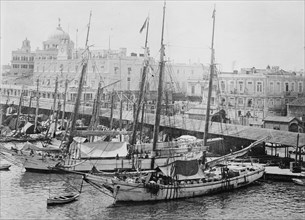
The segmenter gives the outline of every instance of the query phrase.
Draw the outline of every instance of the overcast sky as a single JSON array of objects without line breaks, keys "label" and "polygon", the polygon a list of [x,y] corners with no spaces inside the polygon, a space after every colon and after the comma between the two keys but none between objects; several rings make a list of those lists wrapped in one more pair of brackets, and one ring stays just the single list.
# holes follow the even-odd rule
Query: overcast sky
[{"label": "overcast sky", "polygon": [[[212,29],[212,13],[215,4],[216,7],[215,50],[216,61],[219,65],[220,70],[225,71],[247,67],[266,68],[267,65],[278,66],[283,69],[296,71],[304,68],[304,0],[298,1],[166,1],[165,33],[164,40],[166,46],[166,56],[173,61],[181,63],[198,62],[208,66],[210,59],[210,53]],[[110,48],[115,50],[121,47],[127,48],[128,54],[132,52],[143,53],[143,48],[145,37],[145,31],[141,35],[139,31],[149,13],[150,18],[149,43],[152,56],[158,59],[160,45],[163,1],[43,1],[1,1],[1,64],[8,64],[11,59],[11,51],[21,47],[22,41],[27,37],[31,42],[32,50],[42,46],[42,42],[47,40],[49,34],[55,30],[58,24],[58,18],[60,18],[62,28],[69,33],[72,40],[76,41],[76,29],[78,29],[78,47],[84,47],[88,21],[90,12],[92,9],[92,22],[89,39],[89,44],[98,49],[108,49],[110,40]]]}]

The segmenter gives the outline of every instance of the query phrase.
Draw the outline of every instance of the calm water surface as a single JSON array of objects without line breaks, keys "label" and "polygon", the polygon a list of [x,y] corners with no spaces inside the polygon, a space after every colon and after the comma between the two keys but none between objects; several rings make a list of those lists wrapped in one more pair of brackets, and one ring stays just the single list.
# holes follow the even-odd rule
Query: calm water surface
[{"label": "calm water surface", "polygon": [[70,175],[42,174],[26,172],[20,167],[12,166],[9,171],[0,171],[0,219],[305,219],[305,187],[295,185],[291,183],[276,182],[256,184],[235,191],[209,196],[180,200],[165,202],[159,202],[152,204],[134,204],[112,205],[113,200],[93,188],[87,184],[84,184],[82,193],[78,201],[66,205],[47,208],[46,201],[49,196],[54,194],[63,193],[69,185],[65,180],[70,179],[70,182],[80,186],[81,180]]}]

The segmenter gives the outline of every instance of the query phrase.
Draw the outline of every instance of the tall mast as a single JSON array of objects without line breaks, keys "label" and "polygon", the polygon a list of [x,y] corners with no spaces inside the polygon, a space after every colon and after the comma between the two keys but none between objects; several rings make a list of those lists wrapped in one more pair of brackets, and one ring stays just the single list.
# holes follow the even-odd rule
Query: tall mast
[{"label": "tall mast", "polygon": [[109,129],[111,130],[113,126],[113,115],[114,101],[114,91],[112,91],[111,94],[111,107],[110,111],[111,109],[110,114],[110,122]]},{"label": "tall mast", "polygon": [[55,114],[55,124],[53,134],[52,132],[51,137],[55,137],[56,134],[58,121],[59,117],[59,113],[61,109],[61,104],[59,99],[58,101],[57,110],[57,114]]},{"label": "tall mast", "polygon": [[149,61],[148,60],[149,55],[148,52],[148,45],[147,47],[148,42],[148,38],[149,22],[149,16],[147,19],[147,25],[146,34],[144,51],[145,55],[144,65],[143,68],[141,81],[139,95],[137,105],[136,107],[134,120],[133,127],[133,132],[131,142],[130,144],[132,145],[136,144],[136,133],[138,125],[138,120],[141,107],[141,104],[143,100],[143,96],[147,72],[148,64]]},{"label": "tall mast", "polygon": [[215,20],[215,15],[216,11],[214,7],[213,16],[212,14],[213,22],[212,40],[211,47],[211,58],[210,71],[209,86],[207,102],[206,116],[205,121],[204,141],[204,146],[208,145],[207,144],[208,130],[210,114],[210,102],[212,90],[213,84],[213,77],[215,65],[214,62],[214,38]]},{"label": "tall mast", "polygon": [[39,78],[37,78],[37,83],[36,98],[36,107],[35,116],[34,129],[34,133],[37,133],[37,125],[38,121],[39,105]]},{"label": "tall mast", "polygon": [[64,123],[65,112],[66,102],[66,95],[67,97],[66,93],[67,94],[68,81],[66,78],[65,85],[65,90],[63,96],[63,105],[62,116],[61,125],[63,131]]},{"label": "tall mast", "polygon": [[55,86],[54,95],[53,107],[52,114],[52,122],[50,123],[53,123],[54,118],[55,120],[56,109],[55,111],[57,98],[58,83],[58,76],[56,76]]},{"label": "tall mast", "polygon": [[22,89],[21,94],[19,102],[18,110],[17,114],[17,118],[15,126],[16,133],[18,130],[19,119],[21,112],[23,99],[23,95],[24,91],[22,87]]},{"label": "tall mast", "polygon": [[89,127],[89,129],[93,130],[95,129],[96,121],[98,116],[97,115],[97,111],[99,108],[100,93],[101,87],[101,82],[99,82],[97,91],[95,101],[94,99],[94,104],[92,110],[92,115]]},{"label": "tall mast", "polygon": [[[69,142],[70,144],[73,140],[73,133],[75,129],[76,121],[78,116],[78,112],[80,103],[80,99],[81,97],[83,84],[84,76],[86,72],[87,67],[88,57],[85,57],[81,73],[78,90],[76,102],[74,107],[74,111],[72,119],[72,122],[70,130]],[[85,50],[88,50],[88,41],[90,26],[92,13],[90,12],[88,28],[87,33],[86,41],[85,46]]]},{"label": "tall mast", "polygon": [[163,90],[163,84],[164,60],[164,54],[165,50],[163,42],[164,31],[165,11],[165,7],[166,3],[164,1],[163,14],[162,28],[161,41],[160,60],[160,70],[158,87],[157,100],[156,110],[155,117],[155,124],[153,134],[153,139],[152,158],[151,167],[153,170],[154,166],[154,159],[156,155],[155,149],[156,151],[156,145],[158,140],[159,128],[160,120],[161,106],[161,102]]},{"label": "tall mast", "polygon": [[29,106],[28,110],[29,108],[28,112],[27,121],[29,121],[31,109],[31,105],[32,99],[33,98],[31,94],[30,95]]}]

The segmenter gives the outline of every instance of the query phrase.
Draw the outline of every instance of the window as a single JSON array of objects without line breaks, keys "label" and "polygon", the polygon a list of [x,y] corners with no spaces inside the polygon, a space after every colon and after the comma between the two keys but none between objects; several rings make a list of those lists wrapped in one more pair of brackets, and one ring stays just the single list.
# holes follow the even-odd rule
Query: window
[{"label": "window", "polygon": [[238,105],[243,105],[244,103],[244,102],[243,98],[238,98]]},{"label": "window", "polygon": [[262,92],[262,82],[257,82],[257,90],[256,91],[260,93]]},{"label": "window", "polygon": [[225,81],[221,81],[221,91],[224,92],[225,92],[225,88],[226,90],[225,86],[226,87],[225,85]]},{"label": "window", "polygon": [[128,75],[132,74],[131,73],[131,67],[128,67]]},{"label": "window", "polygon": [[279,93],[281,92],[281,83],[279,82],[277,82],[276,87],[276,92]]},{"label": "window", "polygon": [[240,93],[243,93],[244,91],[244,82],[243,81],[239,81],[238,84],[238,88]]},{"label": "window", "polygon": [[252,107],[252,101],[253,103],[252,99],[248,99],[247,103],[247,107]]},{"label": "window", "polygon": [[213,97],[211,97],[211,105],[214,105],[215,103],[215,98]]},{"label": "window", "polygon": [[285,82],[285,91],[288,92],[289,90],[289,83],[287,82]]},{"label": "window", "polygon": [[118,67],[114,67],[114,74],[118,74],[118,70],[119,68]]},{"label": "window", "polygon": [[269,104],[268,102],[269,105],[267,106],[272,107],[274,106],[274,102],[273,99],[269,99]]},{"label": "window", "polygon": [[299,93],[303,92],[303,84],[304,83],[300,82],[298,84],[298,91]]},{"label": "window", "polygon": [[225,103],[226,101],[226,99],[225,98],[221,98],[221,102],[220,105],[223,106],[227,103]]},{"label": "window", "polygon": [[229,106],[234,106],[235,104],[235,98],[229,98]]},{"label": "window", "polygon": [[191,94],[194,95],[195,93],[195,86],[191,86]]},{"label": "window", "polygon": [[234,91],[234,81],[230,81],[229,86],[229,90],[232,94]]},{"label": "window", "polygon": [[127,90],[130,90],[130,77],[127,77]]},{"label": "window", "polygon": [[275,130],[280,130],[280,129],[279,125],[274,125],[273,128]]},{"label": "window", "polygon": [[203,95],[204,90],[204,86],[201,86],[201,95]]},{"label": "window", "polygon": [[263,107],[263,100],[261,99],[257,99],[257,106],[259,107]]},{"label": "window", "polygon": [[295,90],[295,83],[293,81],[291,84],[291,91],[294,92]]},{"label": "window", "polygon": [[271,82],[269,84],[269,89],[270,93],[273,93],[274,91],[274,84],[275,83]]},{"label": "window", "polygon": [[252,81],[248,81],[247,84],[247,88],[246,88],[249,93],[253,93],[253,82]]}]

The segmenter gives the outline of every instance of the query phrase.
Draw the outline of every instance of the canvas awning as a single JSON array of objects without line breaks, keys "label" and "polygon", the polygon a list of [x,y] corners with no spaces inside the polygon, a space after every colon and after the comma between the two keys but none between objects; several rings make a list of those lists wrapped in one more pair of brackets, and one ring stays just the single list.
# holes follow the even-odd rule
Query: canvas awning
[{"label": "canvas awning", "polygon": [[88,157],[92,158],[96,158],[100,157],[107,158],[119,156],[120,157],[125,157],[128,153],[127,147],[127,143],[125,142],[114,142],[96,141],[98,142],[83,143],[80,145],[81,157],[82,158],[88,158]]},{"label": "canvas awning", "polygon": [[203,172],[200,168],[199,165],[199,161],[195,159],[196,160],[188,160],[184,161],[182,160],[178,160],[168,164],[169,165],[160,166],[158,167],[165,176],[177,177],[178,180],[183,180],[196,179],[203,178],[205,177]]}]

